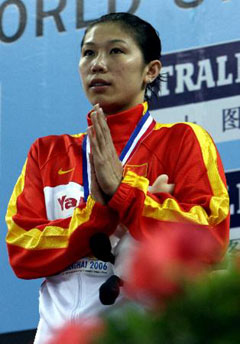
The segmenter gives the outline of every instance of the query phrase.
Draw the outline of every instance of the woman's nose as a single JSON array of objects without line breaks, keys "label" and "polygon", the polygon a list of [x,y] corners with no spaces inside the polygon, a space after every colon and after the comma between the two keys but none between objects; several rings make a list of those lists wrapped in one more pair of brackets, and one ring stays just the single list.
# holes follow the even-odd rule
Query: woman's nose
[{"label": "woman's nose", "polygon": [[105,73],[107,70],[107,66],[105,58],[101,55],[100,57],[100,55],[98,56],[92,61],[91,70],[93,73],[100,72]]}]

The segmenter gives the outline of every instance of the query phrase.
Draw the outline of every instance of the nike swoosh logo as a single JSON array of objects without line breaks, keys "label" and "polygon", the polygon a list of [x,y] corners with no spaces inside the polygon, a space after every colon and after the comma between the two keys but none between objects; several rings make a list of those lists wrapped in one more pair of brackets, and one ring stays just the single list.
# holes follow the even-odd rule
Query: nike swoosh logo
[{"label": "nike swoosh logo", "polygon": [[59,169],[58,173],[59,175],[63,175],[71,172],[75,169],[74,168],[67,170],[63,170],[62,168],[60,169]]}]

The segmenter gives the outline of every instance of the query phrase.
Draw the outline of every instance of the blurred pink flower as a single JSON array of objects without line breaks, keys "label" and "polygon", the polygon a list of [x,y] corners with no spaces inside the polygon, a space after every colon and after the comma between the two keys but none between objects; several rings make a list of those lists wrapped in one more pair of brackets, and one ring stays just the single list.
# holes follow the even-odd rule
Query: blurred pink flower
[{"label": "blurred pink flower", "polygon": [[103,322],[99,319],[95,319],[81,321],[78,321],[66,323],[63,327],[56,331],[56,333],[53,337],[47,344],[91,344],[93,341],[95,339],[104,332],[104,326]]},{"label": "blurred pink flower", "polygon": [[216,240],[207,228],[196,228],[196,226],[175,224],[176,226],[157,232],[146,240],[142,242],[132,257],[125,285],[125,291],[130,297],[151,305],[164,305],[165,301],[181,291],[184,282],[194,280],[204,272],[210,265],[219,261],[223,255],[221,246]]}]

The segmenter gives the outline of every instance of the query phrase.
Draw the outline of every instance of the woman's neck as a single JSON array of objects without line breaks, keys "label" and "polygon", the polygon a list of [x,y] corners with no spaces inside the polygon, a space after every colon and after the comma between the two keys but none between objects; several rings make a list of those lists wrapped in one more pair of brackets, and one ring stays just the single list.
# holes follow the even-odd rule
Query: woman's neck
[{"label": "woman's neck", "polygon": [[144,101],[144,100],[141,96],[141,99],[135,101],[129,104],[130,103],[124,104],[99,104],[103,111],[106,116],[112,116],[110,115],[121,113],[129,110],[136,107],[138,105],[143,103]]}]

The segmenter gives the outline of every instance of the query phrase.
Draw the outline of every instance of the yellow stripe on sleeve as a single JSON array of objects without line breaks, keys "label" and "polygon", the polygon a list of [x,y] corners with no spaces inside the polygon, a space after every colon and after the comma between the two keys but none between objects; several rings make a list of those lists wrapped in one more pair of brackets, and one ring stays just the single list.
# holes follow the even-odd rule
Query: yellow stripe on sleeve
[{"label": "yellow stripe on sleeve", "polygon": [[22,192],[24,188],[24,184],[26,168],[26,162],[21,174],[17,182],[12,195],[10,199],[6,216],[6,220],[9,230],[6,239],[8,244],[18,246],[28,250],[41,249],[50,249],[65,248],[68,246],[68,242],[71,235],[79,226],[89,221],[93,206],[94,206],[95,202],[91,196],[89,196],[86,207],[82,209],[78,208],[74,208],[74,213],[71,220],[68,229],[56,226],[46,226],[42,232],[37,227],[27,231],[17,225],[13,220],[13,216],[17,214],[17,198]]},{"label": "yellow stripe on sleeve", "polygon": [[229,210],[229,198],[227,190],[218,170],[217,159],[217,153],[216,148],[212,141],[211,137],[209,135],[204,129],[197,125],[192,123],[187,123],[193,130],[198,140],[202,153],[205,166],[207,170],[208,178],[210,182],[213,193],[213,196],[210,201],[210,206],[211,214],[209,220],[211,224],[215,225],[221,222],[228,216]]},{"label": "yellow stripe on sleeve", "polygon": [[[193,206],[189,211],[183,211],[176,200],[171,198],[166,199],[162,204],[157,203],[154,199],[147,195],[146,185],[143,181],[145,178],[137,176],[134,172],[128,171],[123,181],[127,184],[134,186],[143,191],[146,195],[143,213],[144,216],[165,221],[171,221],[176,222],[184,219],[186,221],[204,225],[216,225],[224,220],[228,216],[229,210],[229,198],[227,190],[222,180],[218,170],[217,159],[217,152],[211,138],[205,130],[196,124],[190,123],[183,123],[190,126],[194,132],[196,136],[201,149],[204,163],[206,168],[209,181],[212,189],[213,195],[211,198],[209,207],[211,212],[210,217],[207,213],[204,208],[198,205]],[[154,130],[158,130],[162,128],[170,128],[178,123],[166,124],[162,124],[156,123]]]},{"label": "yellow stripe on sleeve", "polygon": [[193,206],[190,211],[186,212],[183,211],[175,200],[171,198],[166,199],[161,205],[151,197],[147,195],[148,186],[149,182],[146,178],[139,176],[132,171],[128,171],[123,179],[123,183],[127,184],[140,190],[143,191],[146,196],[145,202],[144,203],[143,216],[153,218],[158,220],[167,221],[171,221],[176,222],[182,220],[183,218],[189,222],[192,222],[202,224],[208,224],[208,216],[205,210],[200,206]]},{"label": "yellow stripe on sleeve", "polygon": [[16,225],[13,221],[10,229],[7,235],[7,243],[11,245],[15,245],[29,250],[40,249],[53,249],[66,248],[68,245],[69,239],[72,233],[81,225],[89,221],[93,205],[95,203],[93,199],[90,199],[84,209],[75,208],[73,217],[69,225],[69,228],[65,229],[57,226],[46,226],[42,232],[36,228],[27,231]]},{"label": "yellow stripe on sleeve", "polygon": [[175,222],[184,218],[186,221],[206,225],[208,224],[207,217],[208,217],[206,211],[200,206],[193,206],[190,211],[186,212],[182,211],[177,202],[173,199],[169,198],[165,200],[161,206],[154,200],[151,197],[147,196],[145,201],[145,205],[143,213],[144,216],[149,217],[156,219],[160,219],[164,221],[170,221]]}]

